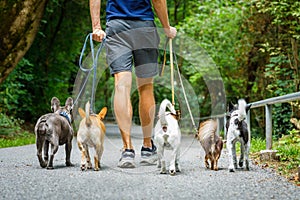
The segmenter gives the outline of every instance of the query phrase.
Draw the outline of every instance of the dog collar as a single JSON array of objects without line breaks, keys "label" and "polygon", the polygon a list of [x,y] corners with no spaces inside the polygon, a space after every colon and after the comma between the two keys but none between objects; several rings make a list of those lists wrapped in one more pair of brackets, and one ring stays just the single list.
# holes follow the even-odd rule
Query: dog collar
[{"label": "dog collar", "polygon": [[71,125],[71,120],[68,115],[65,111],[61,112],[60,111],[60,115],[66,118]]}]

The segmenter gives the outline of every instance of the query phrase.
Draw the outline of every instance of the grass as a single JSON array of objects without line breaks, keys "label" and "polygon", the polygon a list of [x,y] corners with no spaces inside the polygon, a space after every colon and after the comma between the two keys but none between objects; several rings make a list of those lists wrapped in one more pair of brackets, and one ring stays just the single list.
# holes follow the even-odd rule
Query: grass
[{"label": "grass", "polygon": [[258,138],[251,139],[251,151],[250,156],[256,165],[258,165],[263,168],[267,167],[272,169],[276,171],[276,173],[284,177],[289,181],[300,187],[300,182],[298,172],[298,168],[300,165],[300,131],[292,130],[294,131],[290,131],[290,134],[285,136],[281,138],[277,141],[273,141],[273,149],[278,151],[277,155],[280,159],[277,161],[260,161],[260,150],[266,149],[266,141]]},{"label": "grass", "polygon": [[0,148],[4,148],[17,146],[21,146],[30,144],[34,144],[35,142],[35,135],[32,133],[25,131],[23,133],[19,134],[15,134],[12,136],[10,136],[0,137]]},{"label": "grass", "polygon": [[33,130],[33,126],[26,126],[23,120],[18,119],[5,115],[7,114],[0,113],[0,148],[4,148],[9,147],[26,145],[35,143],[35,135],[27,130]]}]

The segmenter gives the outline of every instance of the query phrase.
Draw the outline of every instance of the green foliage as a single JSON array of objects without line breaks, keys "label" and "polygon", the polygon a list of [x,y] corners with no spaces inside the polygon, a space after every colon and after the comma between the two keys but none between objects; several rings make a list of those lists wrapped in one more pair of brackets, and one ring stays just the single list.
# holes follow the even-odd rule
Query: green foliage
[{"label": "green foliage", "polygon": [[283,161],[289,161],[299,165],[300,161],[300,130],[296,130],[294,129],[288,132],[290,133],[287,135],[282,136],[279,140],[279,141],[274,144],[274,148],[278,150],[278,155],[280,156],[280,160]]},{"label": "green foliage", "polygon": [[3,84],[0,85],[0,112],[8,114],[11,116],[16,116],[22,118],[27,113],[31,111],[30,107],[32,102],[31,103],[31,98],[28,98],[28,94],[29,92],[27,87],[27,83],[33,81],[32,70],[33,66],[27,59],[23,58],[18,64],[17,68],[10,74]]},{"label": "green foliage", "polygon": [[22,61],[10,75],[8,79],[1,85],[0,92],[0,107],[1,111],[12,116],[16,116],[33,123],[41,115],[50,111],[50,101],[53,96],[58,97],[63,105],[67,97],[72,95],[72,91],[75,77],[78,70],[78,59],[84,38],[91,29],[91,24],[89,14],[89,6],[88,2],[78,1],[72,1],[56,0],[48,2],[39,30],[34,42]]},{"label": "green foliage", "polygon": [[3,137],[8,137],[15,136],[17,134],[21,132],[21,127],[20,127],[24,120],[16,119],[12,117],[7,116],[6,114],[0,113],[0,138]]},{"label": "green foliage", "polygon": [[4,148],[16,146],[21,146],[30,144],[34,144],[35,142],[35,135],[26,131],[22,133],[10,138],[1,138],[0,136],[0,148]]},{"label": "green foliage", "polygon": [[[280,29],[281,33],[286,34],[298,40],[300,39],[300,29],[299,25],[300,19],[300,12],[299,8],[300,6],[300,2],[298,1],[283,0],[273,1],[267,1],[253,0],[253,1],[261,13],[267,13],[271,15],[273,17],[272,24],[283,28],[285,29]],[[287,37],[285,36],[283,35],[283,37]]]},{"label": "green foliage", "polygon": [[259,137],[255,137],[251,139],[251,147],[250,149],[251,153],[259,152],[260,151],[266,149],[266,140]]},{"label": "green foliage", "polygon": [[290,122],[290,118],[292,114],[291,107],[291,105],[289,104],[276,104],[272,106],[273,125],[273,138],[277,140],[279,138],[283,135],[284,135],[288,134],[289,130],[291,130],[293,126],[292,125]]}]

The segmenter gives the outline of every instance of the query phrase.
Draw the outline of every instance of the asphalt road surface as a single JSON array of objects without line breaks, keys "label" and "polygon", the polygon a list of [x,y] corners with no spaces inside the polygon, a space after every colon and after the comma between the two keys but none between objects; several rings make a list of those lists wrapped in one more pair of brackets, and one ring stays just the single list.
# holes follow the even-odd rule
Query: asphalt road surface
[{"label": "asphalt road surface", "polygon": [[105,139],[104,150],[101,165],[101,171],[96,172],[92,170],[84,171],[80,171],[80,153],[76,143],[76,138],[73,139],[74,143],[71,157],[74,167],[65,167],[65,154],[63,146],[60,147],[54,161],[54,170],[47,170],[40,167],[37,158],[35,145],[0,149],[0,178],[1,192],[0,199],[97,199],[200,199],[206,199],[210,200],[219,199],[228,199],[232,200],[237,199],[276,199],[280,200],[289,199],[300,199],[300,188],[288,182],[283,178],[277,175],[269,169],[262,169],[258,166],[251,164],[251,171],[245,171],[240,169],[233,173],[228,172],[227,167],[227,155],[226,150],[223,150],[219,164],[220,171],[213,171],[209,170],[204,167],[204,153],[198,141],[194,140],[193,136],[182,136],[181,159],[180,157],[182,172],[172,176],[159,174],[159,169],[155,166],[139,166],[140,154],[140,149],[142,144],[141,135],[141,131],[139,127],[134,127],[133,132],[133,141],[136,151],[136,163],[137,167],[133,169],[121,169],[117,167],[117,163],[120,156],[120,150],[122,146],[121,140],[116,126],[111,125],[107,127],[107,135]]}]

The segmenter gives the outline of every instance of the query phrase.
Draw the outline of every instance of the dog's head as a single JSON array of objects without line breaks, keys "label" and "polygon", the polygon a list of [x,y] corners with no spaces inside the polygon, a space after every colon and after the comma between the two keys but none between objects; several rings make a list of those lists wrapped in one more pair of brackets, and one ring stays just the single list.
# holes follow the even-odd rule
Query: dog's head
[{"label": "dog's head", "polygon": [[[245,110],[240,110],[240,112],[243,112],[248,113],[248,112],[250,109],[252,105],[253,104],[245,104],[245,106],[241,106],[240,103],[238,104],[233,104],[232,102],[230,103],[229,104],[227,108],[227,112],[226,115],[227,119],[231,119],[229,118],[232,117],[238,113],[236,112],[240,109],[244,109]],[[239,100],[239,103],[241,101],[245,101],[243,100]]]},{"label": "dog's head", "polygon": [[60,106],[60,102],[58,98],[57,97],[53,97],[51,101],[51,109],[53,112],[54,113],[58,114],[66,118],[70,124],[73,122],[73,116],[72,112],[73,100],[71,97],[68,97],[65,103],[65,106]]},{"label": "dog's head", "polygon": [[252,104],[247,104],[245,100],[241,99],[238,102],[238,104],[233,104],[232,102],[228,105],[227,109],[226,118],[227,121],[226,126],[227,131],[228,129],[230,124],[230,120],[232,120],[232,124],[236,126],[236,127],[240,126],[241,123],[240,122],[244,120],[246,117],[246,115],[250,109]]}]

